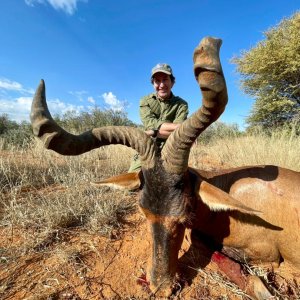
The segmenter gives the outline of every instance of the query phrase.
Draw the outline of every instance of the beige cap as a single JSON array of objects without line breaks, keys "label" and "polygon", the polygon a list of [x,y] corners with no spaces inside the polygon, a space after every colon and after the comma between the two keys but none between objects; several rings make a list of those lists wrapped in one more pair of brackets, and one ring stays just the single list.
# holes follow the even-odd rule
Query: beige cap
[{"label": "beige cap", "polygon": [[173,75],[172,70],[172,69],[169,64],[163,63],[158,63],[157,65],[153,67],[151,73],[151,77],[153,77],[153,75],[160,72],[164,73],[168,75]]}]

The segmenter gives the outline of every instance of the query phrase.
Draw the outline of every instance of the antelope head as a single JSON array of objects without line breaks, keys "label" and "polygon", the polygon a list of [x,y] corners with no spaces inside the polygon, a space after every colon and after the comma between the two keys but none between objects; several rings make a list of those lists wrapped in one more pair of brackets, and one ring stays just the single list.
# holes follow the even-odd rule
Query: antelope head
[{"label": "antelope head", "polygon": [[163,296],[169,296],[172,291],[172,284],[175,276],[178,258],[178,253],[183,237],[185,227],[189,224],[194,199],[193,176],[188,170],[188,161],[191,146],[201,132],[213,122],[217,120],[224,110],[227,102],[227,89],[219,57],[219,52],[222,41],[218,39],[207,37],[202,40],[195,50],[194,55],[194,73],[203,97],[202,106],[175,131],[169,137],[161,153],[157,150],[155,142],[142,131],[136,128],[116,126],[96,128],[79,135],[74,135],[67,132],[55,123],[47,107],[45,95],[45,83],[41,81],[34,98],[32,105],[31,118],[34,134],[42,140],[46,148],[53,150],[63,155],[78,155],[99,147],[112,144],[122,144],[133,148],[140,154],[142,166],[141,174],[144,183],[141,189],[139,205],[148,220],[152,238],[152,253],[148,271],[151,290]]}]

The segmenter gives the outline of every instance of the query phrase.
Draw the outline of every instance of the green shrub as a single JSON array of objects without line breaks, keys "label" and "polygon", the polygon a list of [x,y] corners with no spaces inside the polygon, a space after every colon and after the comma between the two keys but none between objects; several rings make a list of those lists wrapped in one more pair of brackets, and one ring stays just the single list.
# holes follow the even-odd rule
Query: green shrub
[{"label": "green shrub", "polygon": [[219,121],[214,123],[210,126],[199,136],[198,141],[199,142],[205,144],[211,143],[211,142],[225,138],[233,138],[238,137],[242,135],[242,133],[239,129],[238,125],[235,123],[230,124],[224,123]]},{"label": "green shrub", "polygon": [[10,123],[13,125],[9,127],[6,127],[5,131],[1,134],[0,135],[0,149],[2,150],[6,150],[14,148],[21,149],[19,148],[24,149],[29,147],[33,137],[31,126],[28,122],[22,122],[21,124],[15,123],[16,124]]},{"label": "green shrub", "polygon": [[96,107],[90,112],[85,112],[78,114],[73,111],[68,112],[61,117],[57,116],[54,118],[57,123],[65,129],[71,132],[76,133],[80,133],[94,128],[108,126],[136,126],[132,121],[128,119],[126,112],[121,111],[107,110],[102,110]]},{"label": "green shrub", "polygon": [[8,131],[12,129],[14,129],[18,128],[18,126],[17,122],[10,120],[7,114],[4,114],[0,115],[0,135],[1,135]]}]

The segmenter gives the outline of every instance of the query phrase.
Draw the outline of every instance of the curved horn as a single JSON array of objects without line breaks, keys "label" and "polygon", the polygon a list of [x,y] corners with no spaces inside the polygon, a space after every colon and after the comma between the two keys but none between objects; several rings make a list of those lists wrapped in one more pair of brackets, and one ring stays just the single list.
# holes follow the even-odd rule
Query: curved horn
[{"label": "curved horn", "polygon": [[217,120],[224,110],[228,100],[226,84],[221,65],[219,56],[219,52],[222,42],[222,40],[209,37],[203,39],[195,50],[193,59],[194,61],[194,73],[200,87],[203,96],[201,108],[197,111],[189,118],[181,124],[181,126],[170,135],[162,151],[163,164],[167,171],[178,174],[182,173],[187,169],[190,150],[193,143],[200,134],[212,123]]},{"label": "curved horn", "polygon": [[33,100],[30,116],[34,134],[42,140],[46,148],[53,150],[62,155],[78,155],[99,147],[112,144],[122,144],[130,147],[134,149],[140,154],[142,165],[148,168],[153,166],[154,162],[154,158],[156,151],[155,143],[142,131],[136,128],[124,126],[111,126],[93,129],[85,132],[79,135],[74,135],[61,128],[53,119],[47,107],[45,92],[45,84],[43,80],[41,80]]}]

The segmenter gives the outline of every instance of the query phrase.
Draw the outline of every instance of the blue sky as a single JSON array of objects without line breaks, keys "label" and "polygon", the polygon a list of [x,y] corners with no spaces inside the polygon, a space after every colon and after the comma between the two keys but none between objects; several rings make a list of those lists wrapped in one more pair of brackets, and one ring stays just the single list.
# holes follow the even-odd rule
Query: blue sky
[{"label": "blue sky", "polygon": [[263,39],[263,32],[276,25],[285,17],[289,17],[299,9],[300,4],[299,0],[235,0],[231,1],[217,0],[114,0],[109,1],[95,0],[4,0],[0,4],[0,114],[7,113],[11,119],[18,121],[29,120],[29,112],[33,94],[41,78],[45,79],[49,106],[52,114],[63,113],[68,110],[87,111],[96,105],[102,108],[124,109],[132,121],[140,123],[138,110],[139,98],[153,91],[150,81],[150,69],[159,62],[168,62],[172,67],[177,80],[172,92],[188,101],[191,114],[199,107],[201,102],[201,95],[193,74],[192,56],[194,49],[204,36],[213,36],[222,38],[221,58],[228,88],[229,102],[221,121],[229,123],[237,123],[243,128],[245,119],[253,104],[253,100],[242,92],[239,87],[239,74],[235,72],[235,66],[229,62],[232,57],[240,54],[242,50],[248,50]]}]

